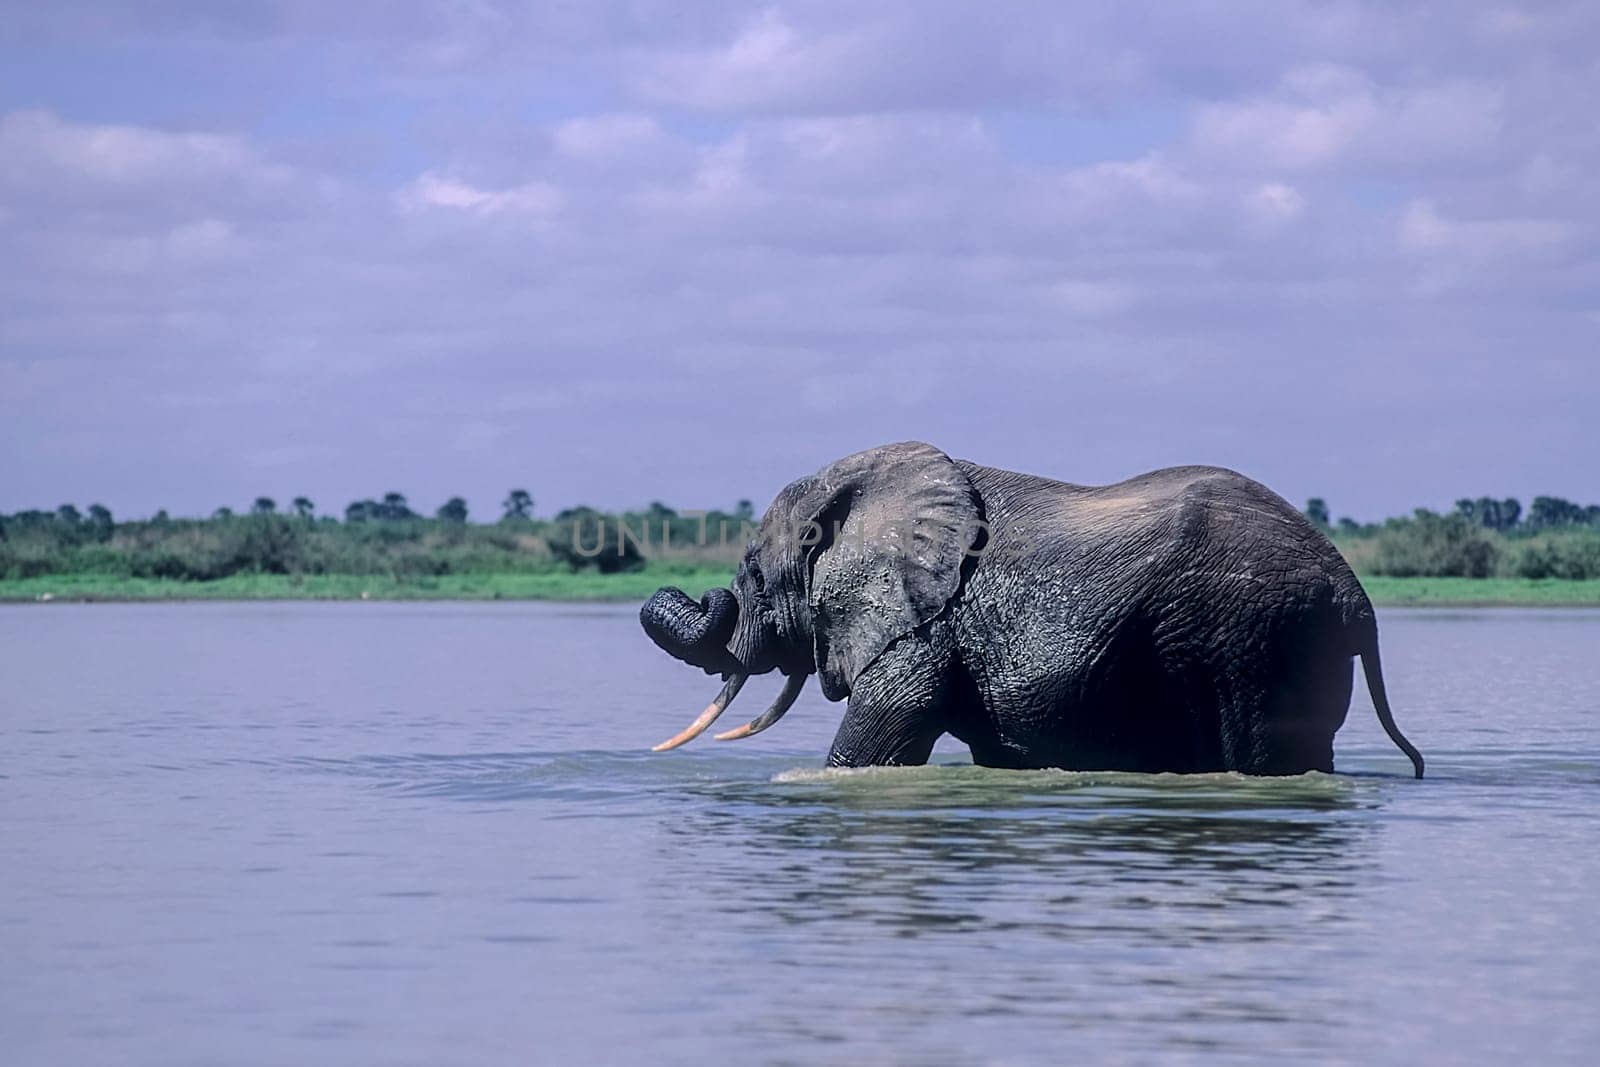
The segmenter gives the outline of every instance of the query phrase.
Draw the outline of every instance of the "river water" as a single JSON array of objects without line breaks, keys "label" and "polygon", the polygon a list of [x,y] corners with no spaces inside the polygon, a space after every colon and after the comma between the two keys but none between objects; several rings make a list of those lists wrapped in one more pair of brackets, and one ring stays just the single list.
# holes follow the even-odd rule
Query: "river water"
[{"label": "river water", "polygon": [[[1378,728],[1361,685],[1337,745],[1338,774],[1288,780],[984,771],[947,739],[927,769],[827,772],[820,765],[841,711],[810,690],[784,723],[756,739],[650,754],[709,699],[716,682],[657,653],[626,606],[302,604],[58,605],[0,609],[0,1054],[8,1064],[352,1064],[1175,1061],[1590,1062],[1600,1044],[1600,612],[1385,610],[1380,617],[1388,683],[1399,723],[1429,758],[1421,783]],[[759,711],[777,679],[753,680],[729,722]]]}]

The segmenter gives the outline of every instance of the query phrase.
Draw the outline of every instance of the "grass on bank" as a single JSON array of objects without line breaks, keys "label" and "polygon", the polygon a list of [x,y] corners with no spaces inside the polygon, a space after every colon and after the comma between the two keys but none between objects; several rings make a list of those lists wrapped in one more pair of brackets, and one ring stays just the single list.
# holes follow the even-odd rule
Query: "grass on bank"
[{"label": "grass on bank", "polygon": [[569,601],[642,600],[664,584],[678,585],[697,597],[702,590],[730,582],[730,569],[663,565],[630,572],[604,574],[596,571],[515,573],[474,573],[427,576],[306,575],[238,574],[211,581],[185,581],[88,574],[54,575],[0,581],[0,601],[359,600],[562,600]]},{"label": "grass on bank", "polygon": [[1402,577],[1363,575],[1360,580],[1374,604],[1383,607],[1410,606],[1485,606],[1512,606],[1589,607],[1600,606],[1600,579],[1469,578],[1465,577]]},{"label": "grass on bank", "polygon": [[[211,581],[185,581],[90,574],[54,575],[0,581],[0,601],[359,600],[497,600],[638,601],[663,584],[678,585],[696,597],[705,589],[729,583],[730,568],[653,563],[642,570],[610,574],[594,572],[488,573],[403,576],[237,574]],[[1368,576],[1361,579],[1373,601],[1380,606],[1600,606],[1600,580]]]}]

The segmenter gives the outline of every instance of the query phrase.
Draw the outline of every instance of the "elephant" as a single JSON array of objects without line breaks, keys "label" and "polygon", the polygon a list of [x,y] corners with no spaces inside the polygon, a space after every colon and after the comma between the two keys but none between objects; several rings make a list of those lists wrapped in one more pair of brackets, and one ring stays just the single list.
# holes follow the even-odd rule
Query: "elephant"
[{"label": "elephant", "polygon": [[975,764],[999,768],[1284,775],[1333,770],[1333,737],[1345,720],[1353,686],[1352,658],[1359,655],[1379,722],[1422,778],[1424,758],[1396,727],[1385,692],[1372,604],[1344,558],[1309,520],[1270,489],[1232,470],[1209,466],[1173,466],[1104,486],[1077,485],[958,460],[922,442],[902,442],[855,453],[783,488],[758,525],[731,584],[693,600],[677,588],[662,587],[640,609],[642,628],[668,654],[726,680],[721,692],[691,726],[656,749],[672,749],[700,735],[727,708],[750,675],[778,670],[787,677],[781,693],[765,714],[717,738],[747,737],[765,730],[787,713],[812,673],[829,701],[849,701],[827,759],[831,766],[921,765],[944,733],[969,746]]}]

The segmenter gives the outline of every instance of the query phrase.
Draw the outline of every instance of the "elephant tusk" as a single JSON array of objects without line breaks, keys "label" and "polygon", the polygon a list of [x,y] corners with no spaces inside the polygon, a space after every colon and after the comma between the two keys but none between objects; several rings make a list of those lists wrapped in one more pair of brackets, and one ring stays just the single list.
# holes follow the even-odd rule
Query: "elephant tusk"
[{"label": "elephant tusk", "polygon": [[762,715],[743,726],[715,735],[715,739],[719,741],[742,739],[764,731],[784,716],[794,703],[804,686],[809,675],[802,673],[789,676],[786,680],[784,687],[772,704]]},{"label": "elephant tusk", "polygon": [[651,751],[660,752],[675,749],[699,736],[720,716],[738,693],[749,676],[741,673],[735,673],[729,677],[719,694],[694,721],[685,730],[666,741],[653,747]]}]

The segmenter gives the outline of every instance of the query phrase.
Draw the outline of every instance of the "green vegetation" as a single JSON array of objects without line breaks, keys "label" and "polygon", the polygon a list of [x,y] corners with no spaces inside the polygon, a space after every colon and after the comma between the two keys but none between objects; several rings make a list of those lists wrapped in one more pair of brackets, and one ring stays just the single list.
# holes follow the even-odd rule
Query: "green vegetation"
[{"label": "green vegetation", "polygon": [[[311,599],[639,599],[669,581],[694,591],[727,581],[752,530],[753,506],[742,500],[732,511],[678,512],[660,503],[621,515],[574,507],[545,520],[535,516],[532,494],[521,488],[508,493],[498,522],[470,522],[466,500],[452,496],[429,518],[417,513],[398,491],[352,502],[339,518],[317,515],[313,501],[299,496],[282,512],[272,498],[258,497],[242,514],[224,506],[207,519],[172,519],[163,510],[150,519],[119,522],[101,504],[0,516],[0,600]],[[1487,604],[1600,605],[1600,508],[1539,496],[1525,514],[1517,500],[1463,499],[1449,515],[1419,509],[1411,516],[1368,525],[1332,517],[1324,500],[1308,501],[1306,516],[1329,533],[1379,604],[1480,605]]]},{"label": "green vegetation", "polygon": [[[729,582],[732,568],[650,563],[644,569],[619,573],[552,571],[537,573],[482,573],[435,576],[239,574],[211,581],[191,582],[94,574],[73,574],[0,581],[0,601],[319,600],[558,600],[569,601],[642,600],[662,584],[673,584],[694,592]],[[1551,607],[1600,606],[1600,581],[1547,579],[1400,578],[1366,575],[1362,582],[1378,606],[1547,606]]]},{"label": "green vegetation", "polygon": [[312,501],[298,497],[292,513],[280,513],[273,499],[261,497],[242,515],[221,507],[208,519],[172,519],[164,511],[147,520],[115,522],[107,509],[96,504],[82,513],[72,506],[0,517],[0,582],[67,577],[209,583],[251,576],[388,578],[396,582],[474,576],[543,575],[548,581],[585,574],[623,575],[653,566],[711,567],[730,572],[752,530],[750,510],[679,513],[658,503],[642,511],[611,515],[589,508],[568,509],[545,521],[531,517],[532,497],[519,489],[507,498],[504,517],[493,523],[469,523],[465,500],[452,497],[429,519],[415,513],[400,492],[356,501],[344,509],[344,520],[316,516]]},{"label": "green vegetation", "polygon": [[1537,496],[1524,520],[1518,500],[1461,499],[1453,513],[1443,515],[1419,508],[1409,517],[1389,519],[1380,524],[1359,524],[1345,518],[1330,526],[1325,503],[1317,498],[1307,502],[1306,516],[1327,531],[1358,573],[1401,578],[1424,577],[1591,580],[1600,579],[1600,506],[1583,507],[1559,498]]},{"label": "green vegetation", "polygon": [[1363,584],[1373,602],[1382,607],[1403,606],[1547,606],[1551,607],[1600,606],[1600,580],[1528,579],[1520,578],[1396,577],[1369,575],[1362,575]]},{"label": "green vegetation", "polygon": [[297,575],[242,573],[210,581],[182,581],[97,574],[73,574],[0,581],[0,601],[299,600],[642,600],[662,584],[674,584],[695,591],[729,583],[733,569],[669,564],[651,564],[642,569],[620,573],[556,570],[542,572],[449,574],[438,576],[347,575],[343,574]]},{"label": "green vegetation", "polygon": [[309,599],[641,599],[667,581],[694,589],[727,583],[751,530],[752,508],[745,500],[731,511],[679,513],[656,502],[645,510],[612,515],[589,508],[568,509],[547,520],[533,517],[533,497],[525,490],[512,490],[496,523],[471,523],[465,499],[453,496],[426,519],[398,491],[356,501],[344,508],[344,518],[318,517],[313,501],[299,496],[285,512],[269,497],[258,497],[242,515],[224,506],[207,519],[173,519],[163,511],[146,520],[117,522],[102,505],[0,516],[0,600]]}]

